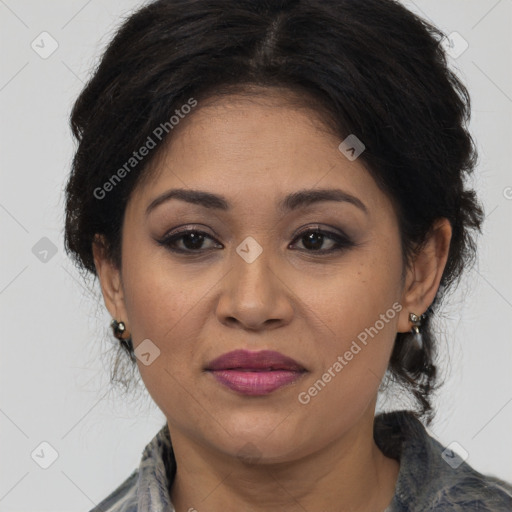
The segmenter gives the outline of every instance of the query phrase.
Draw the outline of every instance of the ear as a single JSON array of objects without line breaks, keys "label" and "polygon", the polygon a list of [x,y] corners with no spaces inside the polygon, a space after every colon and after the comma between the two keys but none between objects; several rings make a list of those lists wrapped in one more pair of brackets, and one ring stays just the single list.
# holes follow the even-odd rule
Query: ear
[{"label": "ear", "polygon": [[398,324],[398,332],[407,332],[411,330],[413,324],[409,321],[409,313],[420,315],[424,313],[432,303],[437,292],[448,257],[452,232],[450,222],[444,217],[435,222],[424,244],[414,258],[407,271],[401,302],[403,308],[400,313]]},{"label": "ear", "polygon": [[127,316],[124,297],[124,291],[122,285],[121,272],[107,256],[105,237],[97,234],[94,239],[92,246],[93,257],[105,304],[113,319],[124,322],[128,330]]}]

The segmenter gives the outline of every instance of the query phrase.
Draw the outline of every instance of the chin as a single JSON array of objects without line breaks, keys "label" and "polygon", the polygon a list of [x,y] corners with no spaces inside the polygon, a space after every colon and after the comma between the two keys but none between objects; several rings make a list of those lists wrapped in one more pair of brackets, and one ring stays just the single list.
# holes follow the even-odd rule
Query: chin
[{"label": "chin", "polygon": [[305,441],[304,436],[295,421],[287,411],[283,410],[280,414],[271,415],[260,413],[239,413],[228,422],[222,423],[226,430],[221,429],[218,433],[222,437],[210,441],[218,449],[231,456],[249,463],[263,463],[286,462],[299,455],[300,448]]}]

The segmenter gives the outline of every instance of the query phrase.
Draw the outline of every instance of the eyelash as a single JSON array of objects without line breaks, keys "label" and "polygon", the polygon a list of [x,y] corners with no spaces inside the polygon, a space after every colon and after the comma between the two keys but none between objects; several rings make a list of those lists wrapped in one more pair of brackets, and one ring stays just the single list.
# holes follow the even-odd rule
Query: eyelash
[{"label": "eyelash", "polygon": [[[321,235],[335,242],[336,246],[330,249],[324,250],[311,250],[303,249],[300,251],[318,255],[327,255],[347,249],[357,245],[346,236],[316,228],[314,229],[310,228],[299,233],[295,238],[292,244],[306,235],[312,233]],[[214,249],[199,250],[181,249],[176,248],[173,244],[185,236],[192,233],[206,237],[214,240],[211,236],[204,232],[197,229],[188,229],[169,234],[157,241],[161,245],[173,253],[193,255],[199,255],[204,252],[214,250]]]}]

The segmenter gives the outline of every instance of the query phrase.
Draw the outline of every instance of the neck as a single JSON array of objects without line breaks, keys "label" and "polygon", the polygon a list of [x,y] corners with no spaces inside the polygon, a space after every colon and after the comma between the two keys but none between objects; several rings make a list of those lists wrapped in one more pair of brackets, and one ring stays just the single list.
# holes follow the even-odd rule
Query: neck
[{"label": "neck", "polygon": [[177,466],[176,476],[171,491],[171,500],[177,512],[197,511],[222,512],[240,510],[256,512],[278,509],[284,512],[300,511],[317,512],[328,510],[345,511],[383,511],[392,500],[399,468],[398,462],[383,455],[373,440],[373,427],[374,407],[368,412],[344,435],[321,449],[296,460],[278,463],[266,463],[262,461],[251,464],[195,442],[169,425]]}]

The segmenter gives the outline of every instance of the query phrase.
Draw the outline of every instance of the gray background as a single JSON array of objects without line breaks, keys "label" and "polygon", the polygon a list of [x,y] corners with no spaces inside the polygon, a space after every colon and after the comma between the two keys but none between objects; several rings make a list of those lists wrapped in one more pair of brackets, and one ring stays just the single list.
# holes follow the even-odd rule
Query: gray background
[{"label": "gray background", "polygon": [[[166,420],[147,395],[139,403],[131,403],[119,393],[110,393],[107,352],[114,343],[107,337],[109,318],[96,288],[88,289],[63,251],[63,190],[74,148],[67,122],[71,105],[116,27],[141,2],[113,0],[0,0],[0,27],[2,55],[0,75],[1,133],[0,231],[2,235],[0,273],[1,342],[0,377],[0,511],[87,511],[119,485],[138,464],[142,450]],[[512,419],[511,334],[512,282],[510,263],[512,259],[512,178],[510,163],[512,97],[511,66],[512,0],[418,0],[404,4],[431,20],[448,34],[458,31],[470,47],[450,62],[469,87],[473,103],[472,132],[477,140],[481,158],[475,182],[487,210],[484,234],[480,240],[480,259],[444,311],[440,348],[443,354],[446,383],[436,403],[439,414],[430,430],[446,445],[456,441],[469,454],[468,462],[480,471],[512,480],[512,444],[510,438]],[[49,469],[42,469],[30,456],[35,449],[48,463],[50,450],[39,445],[46,440],[59,454]],[[40,35],[45,30],[59,44],[55,52],[43,60],[40,53],[51,50],[52,40]],[[452,49],[455,54],[463,48],[458,41]]]}]

